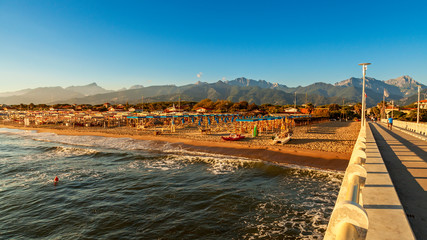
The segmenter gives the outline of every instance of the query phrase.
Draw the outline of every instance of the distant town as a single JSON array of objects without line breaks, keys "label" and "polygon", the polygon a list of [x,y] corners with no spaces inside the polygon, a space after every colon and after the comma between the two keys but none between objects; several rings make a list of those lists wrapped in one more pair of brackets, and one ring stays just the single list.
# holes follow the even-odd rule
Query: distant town
[{"label": "distant town", "polygon": [[[315,106],[310,103],[299,105],[281,105],[265,104],[259,105],[245,101],[237,102],[222,100],[213,101],[209,99],[205,99],[199,102],[163,102],[132,104],[114,104],[106,103],[97,105],[83,104],[56,104],[52,105],[40,104],[1,105],[0,118],[5,123],[9,121],[22,124],[26,121],[27,125],[31,124],[35,125],[52,124],[65,124],[73,122],[78,124],[87,126],[96,125],[105,125],[104,122],[109,122],[109,126],[120,126],[120,122],[125,122],[127,117],[132,116],[176,116],[192,114],[216,114],[233,113],[245,116],[285,115],[307,115],[338,120],[359,120],[361,112],[361,104],[349,105],[342,105],[334,104]],[[416,121],[417,113],[417,106],[418,102],[405,106],[398,106],[391,103],[380,102],[374,107],[367,109],[368,116],[378,119],[387,117],[389,115],[396,119],[408,121]],[[420,121],[427,121],[427,100],[420,100]]]}]

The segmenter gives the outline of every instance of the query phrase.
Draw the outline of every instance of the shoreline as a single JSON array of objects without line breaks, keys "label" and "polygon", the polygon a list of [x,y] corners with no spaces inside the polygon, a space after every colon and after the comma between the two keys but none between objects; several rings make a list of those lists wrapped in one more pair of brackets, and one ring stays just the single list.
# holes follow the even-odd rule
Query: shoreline
[{"label": "shoreline", "polygon": [[176,146],[179,146],[188,151],[195,151],[227,155],[257,159],[264,161],[281,165],[293,165],[324,170],[343,171],[346,169],[351,153],[326,152],[306,149],[290,148],[283,146],[272,145],[268,146],[262,146],[252,145],[249,143],[245,144],[230,142],[218,142],[197,140],[181,137],[162,135],[157,136],[145,134],[144,135],[124,134],[117,134],[105,132],[93,131],[89,129],[85,129],[81,131],[74,129],[66,129],[30,127],[0,124],[0,128],[8,128],[26,130],[33,130],[39,132],[48,132],[60,135],[89,136],[98,136],[118,138],[130,138],[140,140],[145,140],[171,143]]}]

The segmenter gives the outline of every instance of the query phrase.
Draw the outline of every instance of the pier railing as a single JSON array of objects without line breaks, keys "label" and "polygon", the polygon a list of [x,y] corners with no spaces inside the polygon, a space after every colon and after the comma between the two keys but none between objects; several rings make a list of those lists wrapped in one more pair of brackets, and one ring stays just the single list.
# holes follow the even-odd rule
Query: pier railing
[{"label": "pier railing", "polygon": [[366,128],[361,128],[358,138],[355,145],[347,168],[343,180],[336,204],[331,216],[325,236],[325,240],[332,239],[365,239],[368,228],[368,215],[363,207],[362,196],[363,189],[367,175],[367,172],[364,166],[366,159]]},{"label": "pier railing", "polygon": [[[427,137],[427,124],[425,123],[420,123],[403,121],[397,120],[393,120],[393,126],[398,127],[402,129],[416,133],[421,135]],[[382,119],[381,122],[386,123],[387,123],[387,119]]]},{"label": "pier railing", "polygon": [[364,240],[391,239],[401,240],[406,239],[411,240],[415,239],[407,218],[391,179],[372,132],[368,123],[364,128],[361,129],[344,176],[340,191],[325,234],[325,240],[336,239],[360,239]]}]

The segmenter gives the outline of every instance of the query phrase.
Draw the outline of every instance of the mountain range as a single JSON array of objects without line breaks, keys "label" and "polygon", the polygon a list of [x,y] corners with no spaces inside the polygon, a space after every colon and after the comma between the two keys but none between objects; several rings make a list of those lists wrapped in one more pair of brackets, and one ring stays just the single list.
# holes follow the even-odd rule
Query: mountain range
[{"label": "mountain range", "polygon": [[[347,104],[360,102],[362,89],[362,79],[352,77],[334,84],[318,82],[307,86],[289,87],[283,84],[273,83],[263,80],[255,80],[242,77],[228,81],[218,81],[214,83],[199,82],[183,86],[167,85],[145,87],[141,85],[135,85],[128,89],[124,88],[116,91],[105,89],[93,83],[84,86],[56,87],[43,87],[32,89],[26,89],[14,92],[6,92],[0,93],[0,104],[18,104],[22,103],[47,104],[61,103],[78,104],[101,104],[106,102],[113,103],[140,103],[143,97],[145,102],[170,101],[176,101],[180,99],[184,101],[199,101],[206,98],[214,100],[223,99],[235,102],[244,101],[253,102],[257,104],[263,104],[267,103],[280,105],[293,104],[296,99],[298,105],[308,102],[318,105],[334,103],[342,104],[343,100]],[[417,93],[417,86],[420,85],[424,93],[427,89],[426,86],[416,81],[409,76],[402,76],[397,78],[383,81],[368,77],[366,79],[367,106],[374,106],[383,99],[384,88],[388,94],[387,101],[392,100],[398,101],[402,104],[411,104],[414,99],[413,95]]]}]

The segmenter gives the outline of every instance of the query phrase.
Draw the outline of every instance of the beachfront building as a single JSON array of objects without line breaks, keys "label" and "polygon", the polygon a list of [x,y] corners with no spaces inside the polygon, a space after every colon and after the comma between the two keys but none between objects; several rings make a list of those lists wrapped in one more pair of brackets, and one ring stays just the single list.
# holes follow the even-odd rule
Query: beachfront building
[{"label": "beachfront building", "polygon": [[299,109],[302,114],[310,114],[310,112],[308,108],[303,108]]},{"label": "beachfront building", "polygon": [[176,107],[173,103],[173,106],[171,107],[166,108],[164,112],[167,113],[176,113],[185,111],[180,107]]},{"label": "beachfront building", "polygon": [[194,110],[198,113],[206,113],[211,111],[211,109],[203,107],[199,107]]},{"label": "beachfront building", "polygon": [[108,108],[108,111],[111,112],[123,112],[124,111],[124,107],[116,106],[117,107],[112,107]]},{"label": "beachfront building", "polygon": [[420,109],[427,109],[427,99],[423,99],[425,100],[420,100],[420,102],[418,102],[418,101],[414,103],[414,104],[418,106],[419,103],[420,105]]},{"label": "beachfront building", "polygon": [[287,108],[285,108],[284,111],[285,113],[290,114],[296,114],[300,113],[298,109],[299,108],[289,107]]},{"label": "beachfront building", "polygon": [[386,106],[386,107],[385,111],[387,115],[391,112],[394,111],[400,111],[401,109],[399,106],[395,106],[390,105]]}]

